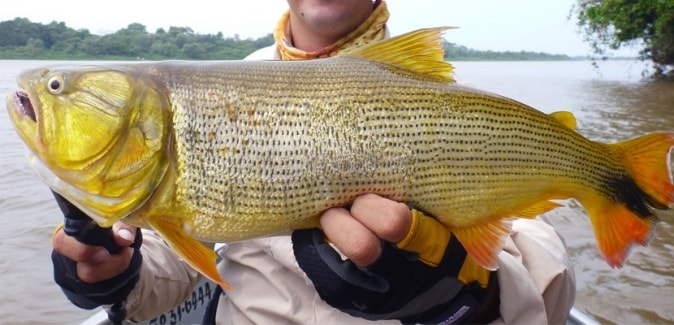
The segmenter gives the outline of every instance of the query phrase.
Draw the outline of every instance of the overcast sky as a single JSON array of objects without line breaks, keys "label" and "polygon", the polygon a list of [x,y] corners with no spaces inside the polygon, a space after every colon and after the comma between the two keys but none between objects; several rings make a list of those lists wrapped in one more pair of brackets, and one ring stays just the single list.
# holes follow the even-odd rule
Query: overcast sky
[{"label": "overcast sky", "polygon": [[[460,29],[448,31],[445,38],[450,42],[480,50],[545,52],[554,54],[583,55],[590,54],[589,46],[582,41],[573,18],[569,20],[569,13],[576,0],[387,0],[391,15],[389,27],[393,35],[423,27],[456,26]],[[221,32],[226,36],[238,34],[243,38],[257,38],[270,33],[279,16],[287,7],[286,0],[224,1],[190,0],[186,1],[121,0],[105,1],[44,0],[19,0],[4,4],[0,13],[0,22],[23,16],[34,22],[46,24],[53,21],[63,22],[69,27],[76,29],[86,29],[95,34],[109,33],[126,27],[131,23],[139,23],[146,26],[148,32],[155,32],[157,28],[167,29],[171,26],[190,27],[197,33],[210,34]]]}]

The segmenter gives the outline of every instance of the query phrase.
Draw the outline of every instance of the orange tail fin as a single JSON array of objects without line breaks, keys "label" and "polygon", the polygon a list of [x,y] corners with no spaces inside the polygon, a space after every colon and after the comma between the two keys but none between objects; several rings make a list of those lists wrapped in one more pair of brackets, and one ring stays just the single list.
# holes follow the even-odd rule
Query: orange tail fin
[{"label": "orange tail fin", "polygon": [[622,157],[626,164],[629,174],[633,177],[639,188],[656,202],[649,202],[654,208],[663,209],[669,208],[674,202],[674,184],[672,184],[672,178],[669,160],[671,151],[674,144],[674,132],[662,133],[654,133],[611,145],[612,148]]},{"label": "orange tail fin", "polygon": [[593,225],[599,248],[608,264],[613,267],[621,267],[626,259],[633,244],[647,245],[651,238],[657,218],[651,212],[652,208],[661,209],[668,209],[674,202],[674,186],[671,175],[669,163],[669,156],[674,143],[674,133],[654,133],[626,141],[609,145],[609,149],[620,159],[624,161],[629,176],[614,185],[614,197],[607,197],[597,193],[586,193],[585,199],[582,203],[587,210]]}]

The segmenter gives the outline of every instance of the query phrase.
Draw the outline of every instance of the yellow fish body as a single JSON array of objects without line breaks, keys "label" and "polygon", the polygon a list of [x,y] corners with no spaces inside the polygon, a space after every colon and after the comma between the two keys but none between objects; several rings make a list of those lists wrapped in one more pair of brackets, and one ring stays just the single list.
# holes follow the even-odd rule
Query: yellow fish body
[{"label": "yellow fish body", "polygon": [[674,201],[674,191],[668,165],[668,155],[674,143],[674,133],[656,133],[613,145],[593,142],[574,131],[575,119],[568,113],[544,114],[517,101],[458,85],[451,78],[452,66],[442,60],[441,28],[417,31],[360,48],[338,57],[307,61],[166,62],[66,68],[47,68],[24,72],[17,79],[22,90],[7,96],[7,106],[15,128],[34,155],[34,166],[45,182],[105,227],[119,220],[157,230],[180,256],[209,278],[227,286],[215,269],[215,254],[197,241],[237,241],[287,230],[318,226],[319,215],[328,208],[349,205],[359,194],[374,193],[406,203],[436,218],[454,232],[476,263],[494,270],[497,256],[510,229],[509,220],[514,217],[533,217],[558,206],[549,200],[576,198],[587,210],[594,227],[600,251],[611,266],[621,266],[632,243],[647,245],[656,219],[651,209],[667,209]]}]

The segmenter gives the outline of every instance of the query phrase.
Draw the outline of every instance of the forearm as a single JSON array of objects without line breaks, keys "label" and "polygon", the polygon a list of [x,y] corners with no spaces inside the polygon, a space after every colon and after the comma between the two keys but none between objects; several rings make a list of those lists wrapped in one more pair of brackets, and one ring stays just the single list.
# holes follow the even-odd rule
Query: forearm
[{"label": "forearm", "polygon": [[127,315],[130,320],[137,321],[152,319],[157,315],[167,311],[181,303],[186,299],[199,279],[200,275],[174,253],[166,243],[155,232],[143,230],[144,241],[141,250],[143,257],[143,262],[138,283],[128,296],[126,303]]}]

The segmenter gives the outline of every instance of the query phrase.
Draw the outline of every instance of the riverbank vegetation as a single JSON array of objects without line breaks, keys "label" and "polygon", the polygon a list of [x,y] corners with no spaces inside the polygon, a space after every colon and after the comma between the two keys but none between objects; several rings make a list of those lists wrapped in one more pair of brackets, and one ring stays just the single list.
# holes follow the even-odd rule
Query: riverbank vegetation
[{"label": "riverbank vegetation", "polygon": [[[215,34],[197,34],[190,27],[171,27],[167,30],[160,28],[153,33],[147,31],[145,26],[139,23],[131,23],[128,27],[106,35],[95,35],[85,29],[76,30],[68,27],[64,22],[52,22],[48,24],[34,23],[25,18],[16,18],[12,20],[0,22],[0,59],[94,60],[159,60],[174,59],[197,60],[222,60],[241,59],[257,49],[271,45],[275,42],[271,34],[255,39],[241,39],[237,35],[226,36],[221,33]],[[463,60],[504,61],[535,60],[571,60],[569,56],[522,51],[516,52],[479,51],[445,41],[446,59],[454,61]]]},{"label": "riverbank vegetation", "polygon": [[640,55],[642,60],[649,60],[655,64],[656,74],[668,74],[674,78],[674,0],[577,0],[571,12],[571,17],[575,16],[579,27],[586,40],[593,48],[596,55],[603,58],[612,51],[627,46],[640,46]]}]

